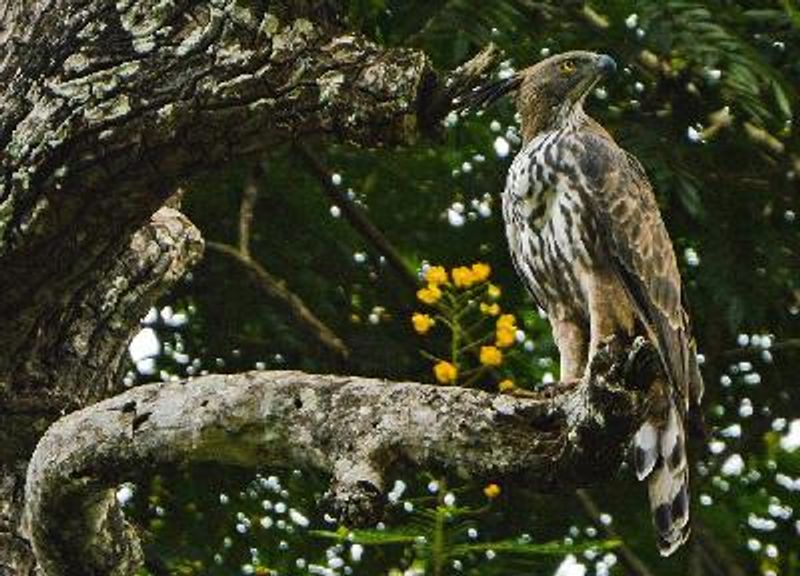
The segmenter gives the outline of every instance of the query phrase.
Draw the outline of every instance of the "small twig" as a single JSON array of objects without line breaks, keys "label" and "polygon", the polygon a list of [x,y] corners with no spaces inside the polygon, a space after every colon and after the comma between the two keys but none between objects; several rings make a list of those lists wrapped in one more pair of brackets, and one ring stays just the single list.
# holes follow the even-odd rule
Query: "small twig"
[{"label": "small twig", "polygon": [[700,519],[693,520],[693,529],[695,537],[704,553],[705,559],[712,569],[728,576],[746,576],[745,570],[740,567],[739,563],[724,546],[720,543],[716,537],[705,525]]},{"label": "small twig", "polygon": [[611,526],[602,522],[600,510],[589,493],[586,489],[577,489],[576,494],[584,510],[595,525],[599,526],[608,538],[619,540],[620,544],[617,550],[619,556],[628,573],[634,576],[654,576],[654,574],[644,563],[624,542],[617,531]]},{"label": "small twig", "polygon": [[258,196],[259,190],[258,186],[260,181],[264,174],[260,164],[256,163],[248,176],[247,180],[243,189],[242,199],[240,205],[239,232],[239,250],[244,257],[250,258],[251,231],[255,204]]},{"label": "small twig", "polygon": [[720,353],[720,356],[725,357],[731,357],[748,356],[754,354],[759,354],[765,350],[770,351],[779,351],[796,349],[800,350],[800,338],[789,339],[773,343],[769,348],[751,347],[741,347],[725,350]]},{"label": "small twig", "polygon": [[704,567],[704,558],[702,549],[700,545],[697,541],[692,541],[689,549],[688,576],[704,576],[705,572]]},{"label": "small twig", "polygon": [[227,244],[207,241],[206,247],[220,254],[224,255],[244,268],[252,279],[256,287],[269,297],[279,300],[287,306],[293,317],[308,329],[325,346],[345,358],[349,356],[349,350],[340,338],[308,309],[300,297],[293,293],[286,287],[284,282],[273,276],[256,261],[244,255],[235,247]]},{"label": "small twig", "polygon": [[296,148],[305,161],[311,172],[317,177],[323,190],[330,200],[340,208],[344,216],[353,228],[363,236],[386,260],[389,265],[406,285],[415,291],[419,285],[416,276],[406,264],[400,254],[392,244],[383,234],[351,200],[332,181],[332,172],[303,143],[296,143]]}]

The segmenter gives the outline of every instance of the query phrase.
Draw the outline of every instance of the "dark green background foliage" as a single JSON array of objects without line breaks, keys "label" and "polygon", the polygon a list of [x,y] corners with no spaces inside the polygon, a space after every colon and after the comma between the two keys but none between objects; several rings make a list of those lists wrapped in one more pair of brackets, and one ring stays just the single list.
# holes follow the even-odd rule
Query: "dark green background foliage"
[{"label": "dark green background foliage", "polygon": [[[800,574],[800,452],[783,440],[800,411],[800,224],[798,132],[793,123],[800,83],[800,10],[793,0],[769,2],[557,2],[456,0],[415,2],[361,0],[349,4],[349,25],[388,46],[410,46],[427,51],[439,69],[453,68],[491,40],[505,50],[511,67],[521,68],[551,53],[579,48],[610,53],[619,61],[620,73],[586,104],[621,144],[641,160],[653,182],[680,261],[707,382],[706,411],[711,433],[709,446],[698,445],[693,507],[707,534],[668,562],[655,556],[644,490],[624,469],[615,485],[599,486],[593,493],[625,542],[658,574],[683,574],[700,562],[699,574],[729,573],[733,564],[747,573]],[[431,381],[430,362],[418,353],[423,341],[410,329],[409,314],[419,306],[413,293],[346,219],[331,216],[331,203],[301,155],[288,143],[263,160],[252,245],[253,257],[294,291],[352,350],[346,362],[329,353],[277,303],[262,296],[238,265],[212,250],[187,281],[163,303],[189,312],[190,324],[176,330],[155,326],[162,339],[186,351],[201,369],[239,371],[259,365]],[[505,172],[516,148],[512,102],[504,102],[480,115],[460,118],[443,130],[442,140],[399,150],[365,150],[319,140],[303,143],[342,177],[341,190],[351,189],[370,220],[388,237],[413,270],[425,261],[452,266],[483,260],[492,264],[494,281],[503,288],[503,307],[519,315],[535,345],[529,364],[516,370],[519,381],[536,385],[556,354],[547,329],[516,279],[507,254],[499,207]],[[336,530],[323,520],[324,479],[276,471],[289,494],[281,497],[311,519],[311,526],[284,535],[258,527],[260,502],[271,489],[260,487],[252,472],[204,467],[166,473],[153,484],[138,484],[132,510],[153,536],[151,553],[164,570],[227,574],[240,572],[256,548],[261,565],[288,573],[308,573],[295,565],[298,556],[325,565],[325,550],[336,543],[308,532],[312,529]],[[542,498],[519,488],[507,491],[486,510],[480,486],[451,487],[481,536],[473,542],[504,541],[530,532],[533,543],[562,542],[574,525],[582,532],[574,542],[590,541],[595,534],[574,496]],[[194,182],[184,207],[208,240],[236,244],[240,195],[253,166],[242,163],[213,180]],[[478,548],[463,553],[462,571],[474,574],[551,574],[570,547],[499,555],[490,562]],[[427,535],[425,521],[441,502],[426,489],[427,471],[422,470],[388,518],[387,529]],[[362,563],[350,563],[346,545],[341,552],[356,574],[380,574],[430,557],[421,545],[366,546]],[[481,201],[489,194],[493,214],[452,227],[445,214],[454,202]],[[448,555],[465,537],[456,517],[439,573],[458,573]],[[157,359],[163,377],[186,375],[186,366],[166,353]],[[603,574],[601,556],[574,550],[591,573]],[[499,158],[492,145],[499,136],[512,142],[512,154]],[[238,511],[253,524],[242,535],[236,530]],[[401,509],[407,497],[414,502],[415,514]],[[725,551],[725,561],[711,551],[715,544]],[[445,345],[431,336],[426,348]],[[713,115],[727,106],[727,121]],[[609,573],[625,574],[618,562]]]}]

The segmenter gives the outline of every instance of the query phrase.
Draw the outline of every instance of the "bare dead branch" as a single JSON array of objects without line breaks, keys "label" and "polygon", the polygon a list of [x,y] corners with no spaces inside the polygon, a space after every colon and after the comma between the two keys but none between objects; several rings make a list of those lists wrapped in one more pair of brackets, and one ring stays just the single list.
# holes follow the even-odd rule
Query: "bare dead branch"
[{"label": "bare dead branch", "polygon": [[318,180],[324,192],[334,204],[340,208],[345,218],[355,230],[365,238],[378,253],[382,255],[404,284],[413,290],[417,288],[418,280],[395,247],[361,210],[354,204],[340,188],[333,184],[332,179],[333,172],[305,145],[297,142],[296,147],[309,169]]},{"label": "bare dead branch", "polygon": [[140,547],[131,528],[125,524],[110,489],[145,467],[191,461],[213,461],[251,467],[261,465],[318,470],[332,475],[332,501],[342,520],[354,525],[373,522],[381,513],[388,475],[407,467],[439,470],[465,479],[522,482],[541,491],[565,491],[607,477],[618,468],[644,412],[648,394],[641,384],[652,381],[653,349],[640,338],[628,350],[612,344],[597,354],[588,379],[549,397],[529,398],[492,394],[473,389],[381,381],[355,377],[320,376],[294,372],[253,372],[237,375],[214,375],[179,383],[144,385],[69,415],[56,422],[42,438],[32,458],[26,482],[25,529],[44,575],[97,574],[130,575],[141,561]]},{"label": "bare dead branch", "polygon": [[716,572],[728,576],[746,576],[745,570],[741,567],[740,563],[719,541],[712,531],[699,519],[693,520],[693,530],[696,538],[703,552],[703,556],[707,566]]},{"label": "bare dead branch", "polygon": [[349,357],[349,349],[340,338],[307,307],[301,298],[287,288],[285,282],[275,277],[255,260],[243,254],[235,247],[227,244],[215,242],[207,242],[205,246],[215,252],[225,256],[243,268],[255,286],[268,297],[278,301],[287,307],[295,321],[305,328],[324,346],[338,355],[345,358]]},{"label": "bare dead branch", "polygon": [[259,194],[259,183],[264,174],[260,163],[256,162],[248,174],[247,180],[243,189],[240,205],[239,230],[239,252],[246,258],[251,258],[250,248],[251,242],[251,231],[255,205]]},{"label": "bare dead branch", "polygon": [[599,527],[606,536],[611,539],[617,540],[621,543],[616,550],[628,574],[632,576],[654,576],[653,572],[647,566],[624,542],[624,540],[614,527],[602,521],[600,508],[597,505],[587,489],[577,489],[576,494],[585,512],[595,525]]}]

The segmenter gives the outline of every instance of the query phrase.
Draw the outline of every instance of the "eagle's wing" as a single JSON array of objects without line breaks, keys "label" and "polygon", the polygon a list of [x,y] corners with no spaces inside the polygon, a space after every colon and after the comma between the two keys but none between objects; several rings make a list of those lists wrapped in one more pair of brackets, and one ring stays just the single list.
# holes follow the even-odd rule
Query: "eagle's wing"
[{"label": "eagle's wing", "polygon": [[691,381],[690,342],[687,317],[682,305],[681,280],[672,244],[660,214],[652,188],[639,162],[606,137],[588,132],[577,137],[580,166],[587,198],[591,205],[602,244],[611,258],[611,262],[636,308],[636,312],[655,337],[668,376],[680,398],[683,410],[688,408],[688,387]]},{"label": "eagle's wing", "polygon": [[653,383],[663,401],[652,407],[647,419],[634,438],[634,463],[639,479],[647,478],[653,518],[658,534],[658,545],[662,555],[669,555],[687,539],[689,531],[688,466],[685,450],[685,425],[691,389],[701,382],[687,316],[682,303],[680,276],[672,244],[660,214],[653,191],[639,162],[621,149],[608,137],[588,131],[579,134],[573,144],[573,153],[579,164],[578,179],[596,223],[600,242],[609,257],[611,267],[619,277],[639,317],[657,344],[669,383]]}]

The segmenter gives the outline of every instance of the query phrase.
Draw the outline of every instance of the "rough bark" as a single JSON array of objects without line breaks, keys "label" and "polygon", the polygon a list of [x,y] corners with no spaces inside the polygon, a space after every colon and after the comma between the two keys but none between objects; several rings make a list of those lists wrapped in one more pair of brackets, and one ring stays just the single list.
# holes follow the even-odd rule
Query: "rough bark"
[{"label": "rough bark", "polygon": [[212,170],[233,158],[269,149],[276,141],[313,132],[368,144],[407,142],[415,134],[417,94],[432,72],[423,53],[403,49],[385,50],[318,17],[327,2],[271,4],[269,13],[259,3],[220,0],[195,2],[42,0],[26,3],[14,0],[1,15],[6,52],[0,61],[0,149],[2,156],[0,179],[0,279],[0,405],[11,403],[22,389],[41,390],[51,384],[53,374],[28,360],[41,354],[36,339],[86,286],[96,283],[96,271],[115,259],[128,237],[155,212],[182,179]]},{"label": "rough bark", "polygon": [[[27,462],[40,436],[59,413],[78,407],[90,399],[119,388],[126,345],[148,307],[198,260],[202,252],[202,241],[198,230],[176,209],[164,207],[154,214],[148,223],[128,240],[128,247],[113,260],[107,262],[108,268],[93,270],[96,283],[73,296],[71,303],[51,319],[52,329],[39,331],[35,344],[40,354],[30,354],[29,363],[36,362],[35,371],[52,373],[53,385],[30,394],[21,393],[15,397],[14,410],[0,411],[0,574],[30,574],[34,565],[29,546],[17,531],[23,503],[23,487]],[[62,406],[61,411],[55,412],[53,406]]]},{"label": "rough bark", "polygon": [[349,524],[371,522],[380,514],[387,474],[405,467],[442,470],[465,479],[517,481],[540,490],[571,490],[614,474],[640,421],[648,394],[640,384],[652,381],[653,350],[640,339],[629,350],[605,349],[593,362],[591,378],[547,396],[525,397],[492,394],[471,389],[286,372],[256,372],[227,376],[209,376],[182,383],[145,385],[66,416],[49,428],[32,457],[26,484],[26,531],[46,576],[69,574],[133,575],[142,555],[133,529],[126,525],[110,489],[143,469],[174,462],[213,461],[252,467],[266,465],[317,469],[331,475],[333,504]]}]

